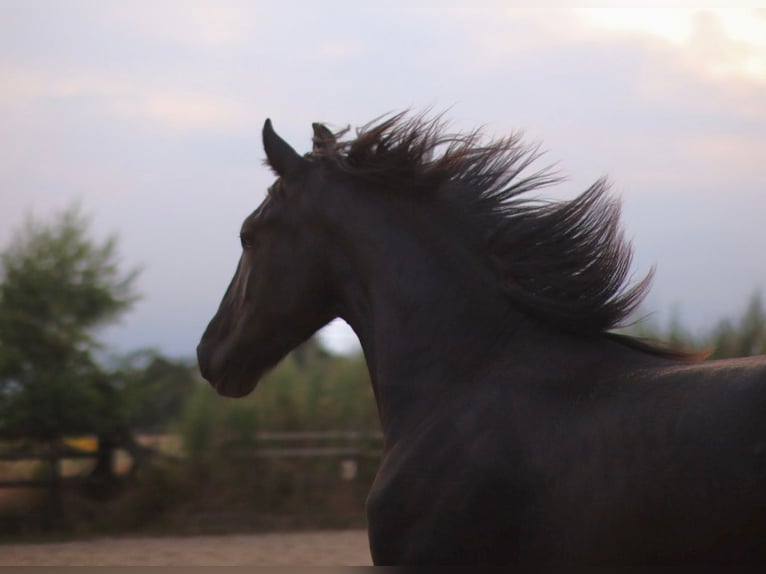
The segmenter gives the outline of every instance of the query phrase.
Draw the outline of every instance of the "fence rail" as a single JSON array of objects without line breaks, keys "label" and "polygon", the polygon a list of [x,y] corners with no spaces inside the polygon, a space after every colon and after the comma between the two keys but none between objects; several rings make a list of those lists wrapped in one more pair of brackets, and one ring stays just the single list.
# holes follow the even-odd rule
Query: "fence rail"
[{"label": "fence rail", "polygon": [[260,432],[251,440],[244,444],[230,443],[221,447],[227,449],[226,454],[234,458],[318,458],[331,457],[361,458],[381,456],[383,436],[381,432],[367,433],[352,431],[296,431],[292,432]]},{"label": "fence rail", "polygon": [[61,461],[71,459],[98,459],[98,452],[74,448],[61,444],[49,445],[45,448],[20,448],[4,450],[0,450],[0,462],[10,462],[37,461],[46,463],[48,467],[47,476],[34,478],[14,478],[0,479],[0,488],[21,488],[44,487],[56,489],[83,484],[88,478],[81,476],[61,476]]},{"label": "fence rail", "polygon": [[[220,445],[232,459],[264,458],[269,459],[299,459],[322,458],[357,459],[379,457],[382,450],[383,435],[379,432],[336,431],[292,431],[288,432],[259,432],[251,440]],[[60,444],[46,449],[21,448],[14,450],[0,450],[0,462],[12,462],[35,461],[47,463],[49,469],[47,477],[33,478],[16,478],[0,479],[0,488],[57,487],[65,487],[85,484],[90,479],[86,476],[61,476],[61,461],[69,460],[97,459],[99,455],[96,450],[85,450]],[[183,459],[183,455],[171,457]]]},{"label": "fence rail", "polygon": [[49,453],[31,449],[29,450],[0,452],[0,462],[15,462],[27,460],[49,460],[52,458],[56,458],[60,460],[67,459],[81,459],[96,458],[97,454],[96,452],[71,449],[63,450],[53,456]]},{"label": "fence rail", "polygon": [[0,488],[23,488],[48,487],[57,484],[62,487],[69,487],[82,485],[87,483],[89,478],[80,476],[74,476],[70,477],[60,477],[57,483],[55,479],[50,478],[36,479],[16,479],[0,480]]}]

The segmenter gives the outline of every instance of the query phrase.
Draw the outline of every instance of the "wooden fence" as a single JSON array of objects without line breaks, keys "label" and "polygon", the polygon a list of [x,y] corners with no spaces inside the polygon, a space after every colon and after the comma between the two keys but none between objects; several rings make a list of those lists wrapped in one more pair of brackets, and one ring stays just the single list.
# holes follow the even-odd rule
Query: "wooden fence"
[{"label": "wooden fence", "polygon": [[375,458],[380,456],[382,449],[382,433],[364,433],[353,431],[298,431],[294,432],[259,432],[252,442],[222,444],[227,450],[227,455],[234,457],[255,458]]},{"label": "wooden fence", "polygon": [[[228,443],[219,447],[225,450],[226,456],[237,459],[258,458],[313,458],[362,459],[379,457],[382,451],[382,433],[378,432],[367,433],[352,431],[297,431],[295,432],[259,432],[252,440]],[[14,462],[33,461],[45,463],[48,468],[46,476],[31,478],[0,478],[0,488],[35,487],[47,487],[52,488],[82,484],[89,480],[89,476],[61,476],[62,462],[66,460],[95,460],[99,456],[96,450],[77,448],[59,443],[48,445],[43,448],[0,448],[0,462]],[[180,455],[165,455],[174,458],[184,458]]]},{"label": "wooden fence", "polygon": [[48,468],[47,476],[34,478],[6,478],[0,479],[0,488],[29,487],[48,487],[60,485],[69,485],[82,482],[85,478],[80,476],[66,477],[61,477],[61,464],[63,460],[86,459],[97,459],[97,452],[79,449],[60,444],[55,444],[40,448],[23,448],[0,450],[0,462],[22,462],[27,461],[44,462]]}]

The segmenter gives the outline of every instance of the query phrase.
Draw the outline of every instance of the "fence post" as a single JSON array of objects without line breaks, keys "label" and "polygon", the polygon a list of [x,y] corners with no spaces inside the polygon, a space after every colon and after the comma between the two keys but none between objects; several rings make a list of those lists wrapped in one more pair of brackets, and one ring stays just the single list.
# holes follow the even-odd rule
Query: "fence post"
[{"label": "fence post", "polygon": [[45,527],[52,529],[56,527],[62,514],[61,470],[61,462],[59,444],[57,440],[49,440],[47,449],[48,461],[49,489],[48,506],[44,521]]}]

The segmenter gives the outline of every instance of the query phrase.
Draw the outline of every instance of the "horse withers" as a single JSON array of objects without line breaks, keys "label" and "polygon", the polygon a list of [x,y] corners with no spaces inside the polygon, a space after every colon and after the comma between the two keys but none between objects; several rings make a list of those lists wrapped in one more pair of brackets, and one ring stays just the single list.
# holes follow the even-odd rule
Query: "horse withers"
[{"label": "horse withers", "polygon": [[488,143],[477,133],[447,135],[440,121],[399,114],[363,128],[353,138],[339,139],[322,124],[314,124],[313,152],[300,156],[265,122],[263,140],[268,162],[278,178],[259,207],[244,220],[240,233],[242,252],[235,275],[197,349],[201,372],[221,395],[237,397],[251,392],[264,373],[333,318],[342,317],[357,333],[368,365],[385,440],[383,458],[367,502],[371,551],[375,564],[734,564],[766,562],[766,358],[700,362],[700,358],[613,333],[642,300],[650,279],[628,286],[631,252],[619,228],[619,206],[602,179],[573,200],[553,202],[532,195],[558,179],[550,170],[531,168],[538,151],[523,146],[516,136]]}]

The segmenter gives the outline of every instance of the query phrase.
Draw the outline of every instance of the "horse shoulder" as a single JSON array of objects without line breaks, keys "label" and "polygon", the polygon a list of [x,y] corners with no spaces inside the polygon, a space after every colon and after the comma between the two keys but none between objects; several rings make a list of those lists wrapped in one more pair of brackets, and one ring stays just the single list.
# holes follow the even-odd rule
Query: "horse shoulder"
[{"label": "horse shoulder", "polygon": [[477,400],[473,407],[463,404],[461,409],[449,410],[450,416],[436,417],[416,433],[401,440],[387,451],[368,497],[367,506],[372,554],[376,564],[459,563],[480,563],[517,562],[529,546],[523,542],[529,529],[531,493],[535,486],[518,454],[522,444],[507,406],[501,407],[503,397],[495,397],[495,401]]}]

